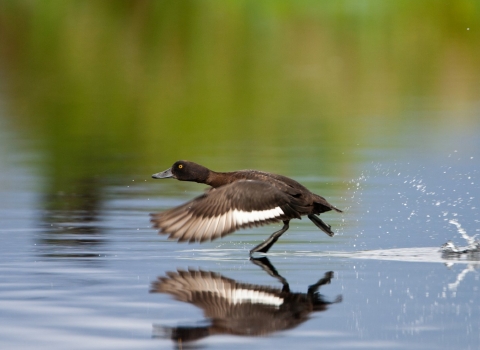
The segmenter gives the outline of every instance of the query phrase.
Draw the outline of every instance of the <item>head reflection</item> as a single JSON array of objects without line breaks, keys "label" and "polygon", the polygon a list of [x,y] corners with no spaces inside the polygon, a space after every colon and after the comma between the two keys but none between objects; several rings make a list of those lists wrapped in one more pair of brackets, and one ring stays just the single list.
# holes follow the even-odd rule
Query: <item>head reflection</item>
[{"label": "head reflection", "polygon": [[328,272],[319,280],[308,288],[307,293],[291,293],[288,283],[276,270],[267,258],[253,259],[250,260],[283,284],[280,288],[238,282],[214,272],[198,270],[178,270],[174,272],[168,272],[166,276],[160,277],[153,283],[151,289],[151,293],[166,293],[181,301],[190,303],[202,309],[209,322],[195,326],[186,326],[172,327],[154,326],[154,336],[171,339],[179,344],[187,343],[217,334],[225,334],[247,336],[263,336],[275,332],[294,328],[309,319],[309,315],[313,312],[325,311],[331,304],[341,302],[342,298],[339,294],[334,301],[328,301],[317,291],[322,285],[329,284],[333,276],[333,272]]}]

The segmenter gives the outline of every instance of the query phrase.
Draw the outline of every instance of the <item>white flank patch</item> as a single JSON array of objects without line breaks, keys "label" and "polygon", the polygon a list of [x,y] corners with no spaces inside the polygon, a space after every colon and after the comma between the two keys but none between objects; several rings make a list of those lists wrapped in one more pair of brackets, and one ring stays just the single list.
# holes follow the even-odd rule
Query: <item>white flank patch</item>
[{"label": "white flank patch", "polygon": [[249,212],[236,209],[232,211],[235,222],[239,225],[257,221],[263,221],[277,217],[283,215],[284,213],[280,207],[277,207],[272,209],[260,211],[253,211]]}]

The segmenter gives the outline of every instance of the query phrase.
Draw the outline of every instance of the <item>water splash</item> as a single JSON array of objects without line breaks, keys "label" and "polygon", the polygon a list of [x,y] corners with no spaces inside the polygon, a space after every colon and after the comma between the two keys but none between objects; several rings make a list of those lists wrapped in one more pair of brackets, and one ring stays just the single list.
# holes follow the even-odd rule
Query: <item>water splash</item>
[{"label": "water splash", "polygon": [[449,283],[448,285],[448,289],[453,292],[456,292],[458,287],[465,277],[469,272],[475,272],[475,265],[471,264],[467,264],[469,265],[458,274],[455,282],[453,283]]},{"label": "water splash", "polygon": [[440,251],[445,254],[458,254],[475,253],[480,252],[480,240],[476,240],[477,234],[473,236],[469,236],[458,221],[454,219],[452,219],[447,222],[456,226],[458,233],[460,233],[462,237],[466,240],[468,245],[465,247],[457,247],[452,241],[448,241],[448,242],[442,245]]}]

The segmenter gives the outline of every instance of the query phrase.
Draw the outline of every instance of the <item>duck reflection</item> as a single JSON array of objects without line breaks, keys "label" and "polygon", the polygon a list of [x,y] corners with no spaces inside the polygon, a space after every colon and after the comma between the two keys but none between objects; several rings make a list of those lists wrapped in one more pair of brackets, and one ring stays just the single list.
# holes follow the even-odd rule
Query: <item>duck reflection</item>
[{"label": "duck reflection", "polygon": [[279,274],[267,258],[251,258],[252,262],[277,279],[283,284],[281,288],[243,283],[223,276],[215,272],[189,269],[188,271],[182,270],[167,273],[165,277],[160,277],[152,284],[151,293],[166,293],[181,301],[190,303],[202,309],[209,321],[206,325],[170,327],[154,326],[154,337],[170,338],[179,345],[217,334],[225,334],[247,336],[264,336],[273,332],[287,330],[296,327],[307,320],[312,312],[326,311],[329,305],[342,301],[342,295],[337,296],[334,301],[328,301],[317,291],[321,286],[330,283],[334,272],[328,272],[319,280],[308,288],[307,293],[291,293],[288,282]]}]

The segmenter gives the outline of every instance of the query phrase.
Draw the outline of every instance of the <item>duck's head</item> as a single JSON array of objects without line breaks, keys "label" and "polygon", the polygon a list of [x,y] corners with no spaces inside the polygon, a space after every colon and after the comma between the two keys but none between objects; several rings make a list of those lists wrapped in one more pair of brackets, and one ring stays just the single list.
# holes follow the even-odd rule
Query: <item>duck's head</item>
[{"label": "duck's head", "polygon": [[203,183],[207,180],[210,170],[204,166],[185,160],[181,160],[174,163],[172,167],[162,172],[157,173],[152,175],[152,178],[156,179],[173,178],[182,181],[189,181]]}]

